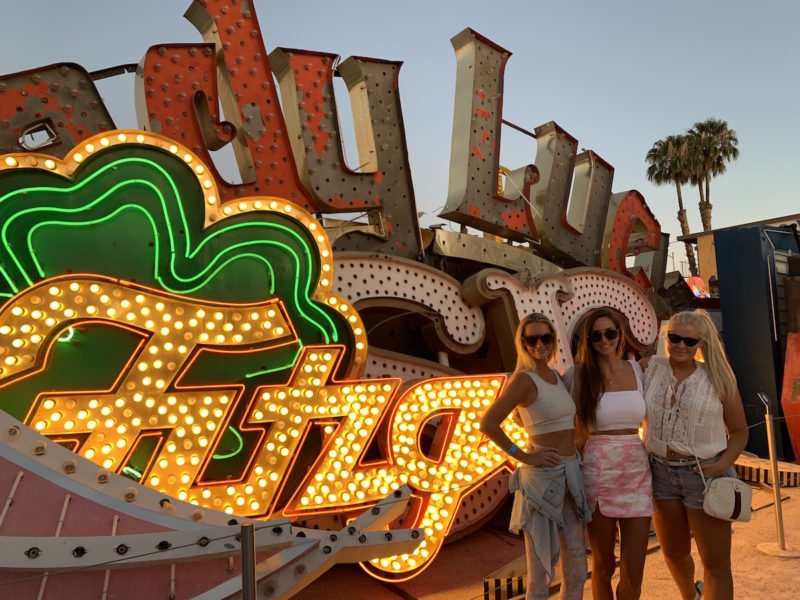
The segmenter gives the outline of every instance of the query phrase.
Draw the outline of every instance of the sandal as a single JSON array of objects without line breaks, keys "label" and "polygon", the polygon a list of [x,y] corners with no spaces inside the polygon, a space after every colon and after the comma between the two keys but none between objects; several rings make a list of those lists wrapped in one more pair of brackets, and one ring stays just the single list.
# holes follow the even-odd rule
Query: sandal
[{"label": "sandal", "polygon": [[695,600],[699,600],[703,597],[704,586],[702,581],[698,580],[699,581],[695,581],[694,586],[696,592],[695,599]]}]

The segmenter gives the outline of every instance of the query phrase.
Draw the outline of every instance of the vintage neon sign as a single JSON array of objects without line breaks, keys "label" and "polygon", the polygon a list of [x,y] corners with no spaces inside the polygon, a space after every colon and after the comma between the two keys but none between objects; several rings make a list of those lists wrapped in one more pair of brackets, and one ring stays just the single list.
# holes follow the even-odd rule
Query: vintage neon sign
[{"label": "vintage neon sign", "polygon": [[[400,62],[350,57],[336,67],[350,91],[358,149],[358,170],[349,169],[345,162],[332,79],[338,55],[279,47],[268,54],[253,3],[223,0],[191,1],[185,15],[203,37],[204,43],[186,44],[165,43],[148,48],[136,76],[137,126],[169,137],[187,147],[207,165],[223,203],[250,196],[278,195],[312,212],[332,213],[366,211],[368,223],[343,228],[334,243],[336,251],[382,252],[418,260],[428,251],[422,241],[406,145],[398,82]],[[650,277],[636,266],[634,279],[648,292],[651,280],[661,282],[665,265],[660,226],[637,191],[612,195],[613,167],[592,151],[578,152],[578,140],[552,121],[537,127],[536,161],[509,172],[505,193],[499,187],[504,66],[512,53],[468,28],[452,38],[457,60],[457,78],[448,198],[441,217],[522,242],[534,242],[529,250],[562,267],[598,266],[629,275],[624,256],[642,252],[642,262],[651,264]],[[0,148],[17,149],[27,132],[48,132],[47,151],[61,156],[91,135],[114,127],[88,72],[67,63],[0,77],[5,96],[0,118],[11,126],[0,129]],[[210,152],[229,144],[236,156],[242,184],[226,182],[214,167]],[[279,78],[279,91],[273,83],[272,72]]]},{"label": "vintage neon sign", "polygon": [[[332,292],[332,251],[322,228],[302,208],[275,197],[255,197],[220,205],[215,184],[195,154],[161,136],[128,130],[92,137],[62,160],[32,153],[0,157],[0,294],[0,406],[46,435],[101,465],[186,501],[244,516],[306,515],[362,510],[405,482],[415,490],[404,524],[424,527],[427,540],[412,554],[382,559],[364,567],[377,576],[406,579],[424,569],[436,555],[452,525],[456,507],[467,492],[508,465],[504,455],[480,437],[476,424],[502,387],[505,375],[477,375],[426,380],[399,394],[397,378],[361,379],[367,352],[365,328],[351,304]],[[434,418],[440,423],[434,440],[423,441],[422,430]],[[318,434],[317,454],[309,457],[308,440]],[[307,463],[309,472],[298,485],[296,467]],[[508,433],[523,444],[523,432],[509,423]]]},{"label": "vintage neon sign", "polygon": [[[149,48],[136,79],[139,126],[160,133],[115,130],[88,73],[75,65],[59,65],[0,78],[5,90],[0,120],[14,117],[0,144],[15,149],[26,131],[52,132],[46,155],[22,152],[0,158],[0,364],[0,405],[55,440],[105,466],[184,500],[242,515],[289,515],[300,520],[348,518],[403,482],[415,490],[402,526],[423,526],[427,540],[413,555],[381,559],[366,567],[374,576],[408,579],[431,563],[467,493],[508,467],[502,455],[478,436],[474,423],[503,386],[504,375],[452,376],[454,369],[469,373],[503,370],[496,363],[459,365],[459,357],[476,355],[491,330],[505,366],[515,318],[536,308],[552,316],[563,344],[586,307],[609,303],[626,312],[643,344],[651,327],[646,309],[647,278],[637,274],[638,294],[608,274],[567,273],[539,284],[503,273],[482,272],[465,284],[417,260],[425,254],[416,217],[397,82],[400,63],[351,57],[337,67],[350,89],[362,166],[356,174],[344,165],[331,81],[335,55],[282,48],[267,55],[252,5],[211,0],[192,3],[187,13],[206,43],[161,45]],[[613,169],[592,152],[576,156],[577,141],[552,122],[538,128],[537,163],[508,174],[505,197],[497,195],[501,81],[482,71],[470,85],[461,85],[472,47],[501,70],[509,54],[468,29],[453,40],[459,63],[451,184],[446,212],[450,218],[519,240],[538,240],[537,251],[564,266],[600,264],[628,275],[624,258],[632,249],[656,246],[659,226],[637,192],[610,195]],[[381,298],[433,321],[442,351],[456,367],[408,356],[367,355],[365,328],[357,311]],[[336,234],[337,260],[358,253],[376,279],[334,274],[333,253],[327,235],[307,211],[331,212],[368,210],[370,227]],[[229,143],[235,148],[243,184],[225,183],[213,167],[210,151]],[[396,374],[406,376],[406,365],[429,379],[401,393]],[[461,185],[474,175],[483,183],[466,194]],[[280,108],[270,71],[278,75],[284,107]],[[396,280],[377,283],[390,262]],[[509,425],[508,433],[522,444],[522,432]],[[573,169],[576,175],[566,216]],[[554,160],[562,150],[570,160]]]}]

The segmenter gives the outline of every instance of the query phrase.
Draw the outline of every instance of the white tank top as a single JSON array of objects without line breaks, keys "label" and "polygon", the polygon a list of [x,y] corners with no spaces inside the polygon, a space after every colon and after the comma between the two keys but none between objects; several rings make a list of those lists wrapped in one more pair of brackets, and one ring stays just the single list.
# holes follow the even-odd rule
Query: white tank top
[{"label": "white tank top", "polygon": [[600,395],[595,413],[596,423],[596,431],[600,432],[621,429],[634,429],[639,428],[646,414],[641,373],[641,369],[636,361],[628,361],[632,366],[637,384],[637,389],[605,392]]},{"label": "white tank top", "polygon": [[527,371],[537,389],[537,398],[530,406],[518,406],[520,417],[529,436],[534,436],[555,431],[574,429],[574,420],[576,411],[574,402],[561,378],[556,373],[557,383],[552,385],[533,371]]}]

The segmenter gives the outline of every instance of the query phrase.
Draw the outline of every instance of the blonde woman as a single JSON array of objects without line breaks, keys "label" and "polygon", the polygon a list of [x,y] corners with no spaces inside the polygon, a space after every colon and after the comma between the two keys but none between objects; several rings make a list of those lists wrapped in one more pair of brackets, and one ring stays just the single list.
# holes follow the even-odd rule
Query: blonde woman
[{"label": "blonde woman", "polygon": [[[667,358],[655,357],[643,360],[647,427],[645,446],[650,455],[655,509],[653,519],[656,532],[666,563],[683,599],[692,600],[702,596],[714,600],[733,598],[733,583],[731,571],[731,523],[705,514],[702,508],[704,484],[695,457],[700,461],[705,477],[736,476],[732,465],[747,444],[748,434],[746,421],[734,374],[728,362],[714,323],[704,310],[674,314],[668,324]],[[703,583],[694,580],[694,563],[690,554],[693,535],[704,569]],[[703,360],[697,361],[698,351]]]},{"label": "blonde woman", "polygon": [[[584,544],[584,523],[591,518],[584,494],[580,463],[574,443],[575,405],[563,382],[550,365],[557,351],[555,328],[545,315],[534,313],[521,320],[515,335],[517,362],[515,372],[505,388],[485,414],[480,425],[481,431],[506,453],[522,463],[512,476],[510,484],[511,492],[516,492],[511,527],[512,531],[522,531],[525,539],[528,573],[527,600],[548,599],[548,585],[560,556],[562,600],[578,600],[582,598],[587,572],[586,556]],[[518,448],[504,433],[501,424],[516,408],[531,441],[527,449]]]},{"label": "blonde woman", "polygon": [[578,411],[578,424],[586,442],[583,451],[583,473],[588,504],[593,511],[588,531],[592,552],[592,595],[597,600],[614,600],[611,580],[616,568],[615,550],[617,527],[620,535],[620,573],[616,591],[616,600],[636,600],[640,597],[650,526],[650,518],[653,512],[651,474],[647,453],[639,436],[639,428],[645,416],[641,367],[637,362],[621,359],[625,344],[624,330],[620,316],[609,308],[594,310],[588,317],[579,343],[574,390]]}]

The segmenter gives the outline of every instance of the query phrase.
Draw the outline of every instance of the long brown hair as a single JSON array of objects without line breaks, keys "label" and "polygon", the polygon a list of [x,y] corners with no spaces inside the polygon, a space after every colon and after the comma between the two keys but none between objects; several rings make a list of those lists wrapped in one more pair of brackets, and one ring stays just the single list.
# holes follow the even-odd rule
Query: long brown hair
[{"label": "long brown hair", "polygon": [[621,357],[625,347],[625,331],[619,315],[613,310],[606,308],[599,308],[590,313],[585,323],[578,347],[577,358],[579,363],[576,374],[575,382],[577,413],[578,423],[585,432],[592,432],[596,427],[596,411],[600,395],[605,391],[605,383],[597,361],[597,353],[589,339],[596,321],[601,318],[606,317],[612,322],[619,333],[617,340],[617,356]]}]

